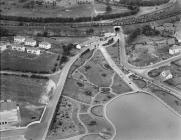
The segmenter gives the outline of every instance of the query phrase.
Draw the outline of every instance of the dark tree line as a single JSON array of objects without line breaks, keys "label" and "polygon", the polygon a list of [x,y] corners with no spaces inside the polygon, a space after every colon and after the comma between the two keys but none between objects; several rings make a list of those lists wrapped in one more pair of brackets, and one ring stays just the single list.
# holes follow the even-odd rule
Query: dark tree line
[{"label": "dark tree line", "polygon": [[90,17],[83,17],[71,18],[55,17],[44,18],[42,17],[26,17],[16,16],[12,16],[0,15],[0,20],[8,20],[15,21],[26,22],[30,22],[47,23],[54,23],[59,22],[63,23],[72,22],[88,22],[92,20],[95,21],[110,19],[123,17],[132,15],[136,14],[139,10],[140,9],[136,6],[130,8],[133,10],[123,13],[106,14],[104,15],[98,15],[92,18]]}]

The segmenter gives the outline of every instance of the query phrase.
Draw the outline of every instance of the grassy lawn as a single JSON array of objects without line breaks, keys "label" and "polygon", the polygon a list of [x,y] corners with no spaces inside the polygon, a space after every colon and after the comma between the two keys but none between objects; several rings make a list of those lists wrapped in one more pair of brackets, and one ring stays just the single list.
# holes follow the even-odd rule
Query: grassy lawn
[{"label": "grassy lawn", "polygon": [[82,54],[79,58],[80,59],[77,59],[71,67],[69,71],[69,75],[67,76],[72,77],[72,73],[81,66],[85,63],[85,61],[89,59],[92,55],[94,51],[95,50],[90,50],[92,51],[87,51],[87,52]]},{"label": "grassy lawn", "polygon": [[91,98],[98,92],[98,88],[94,86],[87,83],[85,83],[81,81],[76,80],[69,78],[68,78],[65,85],[64,90],[62,95],[71,97],[71,98],[75,99],[84,103],[89,103],[91,102]]},{"label": "grassy lawn", "polygon": [[56,109],[57,109],[56,113],[52,121],[52,124],[51,124],[47,139],[51,140],[54,139],[61,139],[73,136],[80,134],[83,134],[85,131],[84,127],[81,125],[77,118],[78,106],[73,102],[71,100],[64,97],[63,96],[60,100],[58,105]]},{"label": "grassy lawn", "polygon": [[7,50],[2,53],[1,54],[1,70],[8,70],[19,71],[26,72],[43,73],[50,73],[54,72],[56,66],[58,65],[57,62],[58,55],[56,54],[52,54],[43,52],[40,56],[31,55],[23,52],[11,51],[12,50]]},{"label": "grassy lawn", "polygon": [[82,67],[78,70],[81,72],[86,76],[88,80],[96,85],[98,85],[100,87],[107,87],[109,86],[111,82],[111,78],[113,74],[113,71],[109,69],[108,70],[106,66],[105,68],[105,64],[107,64],[107,63],[101,53],[97,51],[94,55],[95,56]]},{"label": "grassy lawn", "polygon": [[30,123],[34,121],[36,121],[40,120],[41,116],[43,112],[43,109],[45,108],[41,107],[36,109],[29,108],[23,107],[25,106],[20,106],[20,110],[21,120],[21,124],[19,125],[24,126],[25,126]]},{"label": "grassy lawn", "polygon": [[[67,8],[60,6],[57,3],[57,6],[47,5],[49,6],[41,5],[37,6],[39,5],[32,4],[33,7],[30,6],[33,0],[29,0],[24,2],[19,2],[19,0],[2,0],[1,3],[1,8],[0,8],[3,15],[17,16],[34,17],[84,17],[92,15],[101,14],[105,13],[106,9],[106,5],[101,3],[96,3],[95,1],[95,8],[97,12],[98,13],[95,13],[93,4],[88,4],[78,5],[73,7]],[[126,12],[129,10],[125,7],[120,7],[112,6],[112,11],[109,13],[121,13]],[[31,7],[26,7],[29,6]]]},{"label": "grassy lawn", "polygon": [[181,59],[177,60],[173,62],[172,61],[170,66],[165,66],[157,68],[159,69],[154,69],[150,71],[149,71],[148,75],[153,78],[160,80],[159,76],[162,71],[166,70],[170,70],[173,76],[173,78],[166,81],[164,81],[164,83],[170,86],[178,89],[181,90]]},{"label": "grassy lawn", "polygon": [[10,75],[0,75],[1,79],[1,93],[0,100],[5,100],[10,99],[14,101],[19,105],[20,109],[21,122],[20,123],[21,126],[24,126],[30,123],[30,122],[39,120],[42,114],[44,108],[44,104],[41,104],[39,101],[43,94],[46,94],[46,85],[48,80],[43,79],[27,78],[18,76]]},{"label": "grassy lawn", "polygon": [[121,79],[119,75],[116,74],[114,77],[114,81],[112,87],[111,87],[113,92],[117,93],[115,94],[120,94],[132,91],[130,87]]},{"label": "grassy lawn", "polygon": [[103,104],[107,102],[113,98],[115,97],[115,95],[110,93],[111,92],[105,93],[101,92],[97,94],[93,103],[96,104]]},{"label": "grassy lawn", "polygon": [[103,135],[106,134],[106,136],[109,136],[109,138],[113,135],[113,131],[114,131],[112,127],[104,118],[94,117],[93,117],[88,114],[80,114],[80,116],[79,114],[80,118],[82,121],[87,127],[89,133],[102,133]]},{"label": "grassy lawn", "polygon": [[11,99],[16,101],[17,103],[22,102],[24,102],[32,104],[39,104],[39,100],[42,94],[43,93],[45,92],[45,88],[47,80],[30,78],[18,77],[20,76],[1,75],[1,97],[0,95],[1,100]]},{"label": "grassy lawn", "polygon": [[91,109],[91,113],[96,116],[101,117],[105,116],[104,115],[103,110],[103,105],[95,105],[97,106],[93,106]]}]

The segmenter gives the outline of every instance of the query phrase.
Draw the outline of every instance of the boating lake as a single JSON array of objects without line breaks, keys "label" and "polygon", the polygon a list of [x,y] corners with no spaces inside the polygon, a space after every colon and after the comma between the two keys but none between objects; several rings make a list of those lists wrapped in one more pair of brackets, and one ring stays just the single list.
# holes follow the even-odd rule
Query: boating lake
[{"label": "boating lake", "polygon": [[178,116],[160,102],[159,100],[152,96],[148,94],[142,93],[134,93],[136,94],[132,94],[120,96],[113,100],[108,104],[106,108],[106,112],[107,116],[111,122],[115,125],[116,129],[116,135],[114,139],[115,140],[181,140],[181,117]]}]

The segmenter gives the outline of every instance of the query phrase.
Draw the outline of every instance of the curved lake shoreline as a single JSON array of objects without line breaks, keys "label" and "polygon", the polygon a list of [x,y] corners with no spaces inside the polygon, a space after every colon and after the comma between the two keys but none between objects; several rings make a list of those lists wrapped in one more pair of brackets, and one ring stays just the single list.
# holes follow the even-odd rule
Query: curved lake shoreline
[{"label": "curved lake shoreline", "polygon": [[137,93],[131,94],[132,93],[124,95],[123,95],[116,98],[109,102],[106,106],[105,112],[108,120],[112,122],[113,126],[114,124],[116,129],[116,134],[114,138],[114,140],[165,140],[180,140],[181,138],[181,118],[175,114],[156,98],[148,94],[144,93]]}]

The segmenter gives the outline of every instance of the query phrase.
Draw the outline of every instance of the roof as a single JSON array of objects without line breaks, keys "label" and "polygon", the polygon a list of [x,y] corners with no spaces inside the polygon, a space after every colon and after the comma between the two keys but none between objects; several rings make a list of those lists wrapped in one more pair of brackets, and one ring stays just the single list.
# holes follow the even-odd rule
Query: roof
[{"label": "roof", "polygon": [[0,109],[1,113],[3,111],[9,111],[15,109],[17,109],[16,103],[12,101],[13,102],[1,102],[0,105]]}]

